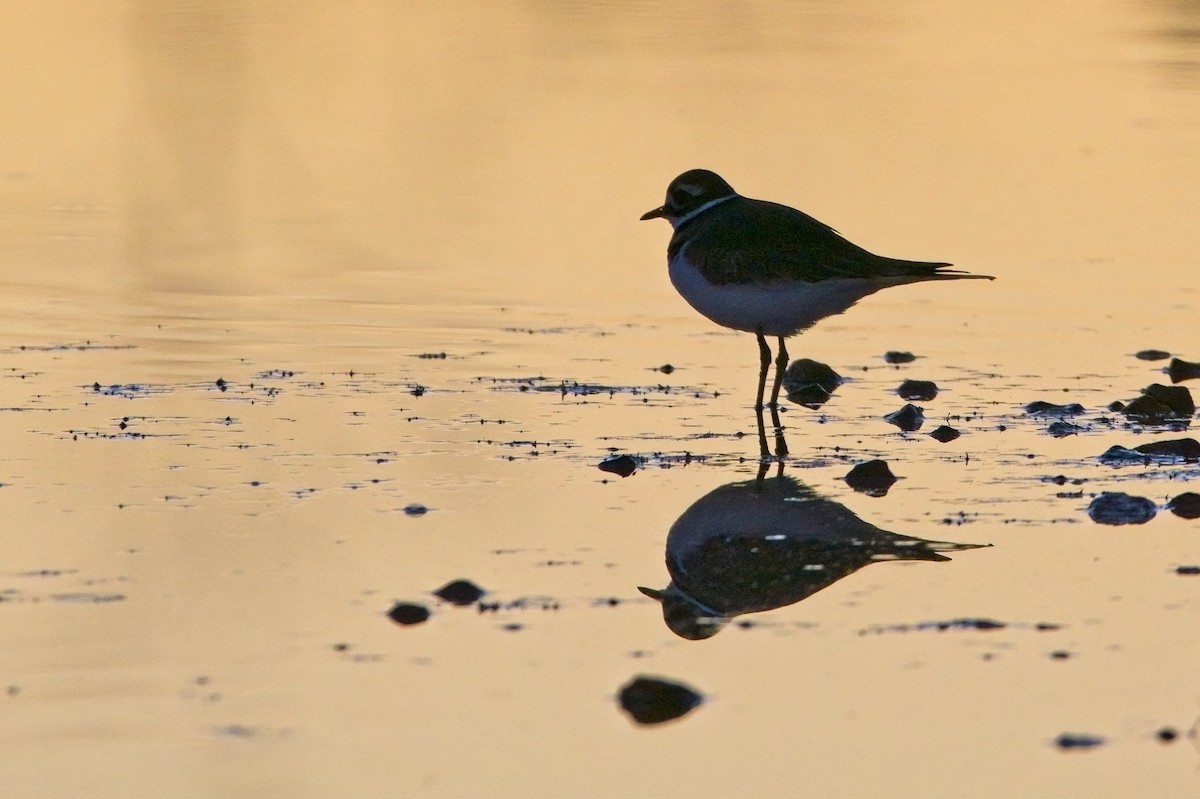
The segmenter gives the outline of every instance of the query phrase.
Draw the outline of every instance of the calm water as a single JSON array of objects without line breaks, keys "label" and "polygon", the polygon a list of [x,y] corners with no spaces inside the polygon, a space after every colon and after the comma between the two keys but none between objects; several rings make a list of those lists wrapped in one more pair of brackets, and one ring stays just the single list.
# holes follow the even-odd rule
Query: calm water
[{"label": "calm water", "polygon": [[[1168,379],[1144,348],[1200,361],[1196,186],[1200,184],[1200,5],[1183,2],[1030,4],[842,3],[492,5],[62,2],[0,11],[0,254],[5,268],[0,303],[0,505],[7,519],[0,565],[0,684],[7,688],[0,776],[10,796],[632,796],[1191,797],[1200,792],[1200,756],[1192,729],[1200,713],[1200,579],[1175,570],[1200,564],[1200,524],[1167,511],[1168,499],[1200,486],[1194,461],[1106,466],[1104,451],[1196,434],[1132,422],[1105,407]],[[681,170],[715,168],[746,194],[799,206],[882,254],[948,261],[999,280],[906,287],[875,296],[791,342],[792,355],[826,361],[848,380],[818,412],[792,404],[782,415],[792,456],[756,486],[755,343],[692,314],[665,277],[666,224],[637,222]],[[635,726],[615,696],[638,673],[680,680],[706,696],[690,715],[659,727]],[[672,631],[651,594],[673,583],[727,614],[770,607],[688,640]],[[1105,490],[1148,498],[1158,513],[1144,525],[1097,525],[1086,509]],[[884,421],[905,378],[936,381],[922,430],[906,434]],[[711,534],[743,526],[786,548],[764,576]],[[855,492],[841,478],[870,459],[885,459],[900,479],[883,498]],[[1036,400],[1083,405],[1063,438],[1022,407]],[[482,606],[455,608],[430,592],[459,577],[487,589]],[[397,601],[431,609],[425,624],[401,628],[386,615]],[[639,470],[625,479],[597,468],[612,452],[633,455]],[[1062,751],[1061,733],[1104,738],[1095,748]],[[946,421],[964,434],[944,445],[925,434]],[[889,349],[920,356],[907,366],[885,364]]]}]

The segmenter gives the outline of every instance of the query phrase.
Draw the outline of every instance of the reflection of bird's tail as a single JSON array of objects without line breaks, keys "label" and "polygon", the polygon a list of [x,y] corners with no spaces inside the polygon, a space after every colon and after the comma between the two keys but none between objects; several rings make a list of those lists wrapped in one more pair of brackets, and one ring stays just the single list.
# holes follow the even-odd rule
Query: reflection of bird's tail
[{"label": "reflection of bird's tail", "polygon": [[872,553],[871,560],[876,561],[883,561],[900,560],[938,562],[951,560],[942,552],[955,552],[993,546],[989,544],[964,544],[952,542],[945,542],[927,541],[919,539],[902,539],[885,549],[877,549]]}]

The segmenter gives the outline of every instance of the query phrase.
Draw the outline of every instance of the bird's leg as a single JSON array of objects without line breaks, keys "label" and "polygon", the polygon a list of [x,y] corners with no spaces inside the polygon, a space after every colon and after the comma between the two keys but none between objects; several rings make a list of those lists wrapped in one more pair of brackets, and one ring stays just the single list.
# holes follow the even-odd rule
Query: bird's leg
[{"label": "bird's leg", "polygon": [[779,344],[775,362],[776,366],[775,378],[772,390],[770,406],[771,416],[775,434],[775,445],[776,455],[783,459],[788,453],[788,449],[784,436],[783,427],[780,420],[778,398],[783,378],[789,362],[789,356],[786,349],[785,338],[780,336],[778,340]]},{"label": "bird's leg", "polygon": [[772,392],[770,406],[774,409],[778,404],[778,398],[783,378],[789,363],[789,356],[787,351],[784,336],[778,337],[778,350],[775,362],[776,370]]},{"label": "bird's leg", "polygon": [[769,368],[771,364],[771,352],[761,329],[756,332],[760,353],[760,373],[759,377],[755,410],[761,412],[764,407],[764,396],[766,377]]},{"label": "bird's leg", "polygon": [[763,409],[760,407],[755,410],[758,436],[760,447],[760,461],[764,466],[770,460],[771,456],[767,441],[764,418],[763,413]]}]

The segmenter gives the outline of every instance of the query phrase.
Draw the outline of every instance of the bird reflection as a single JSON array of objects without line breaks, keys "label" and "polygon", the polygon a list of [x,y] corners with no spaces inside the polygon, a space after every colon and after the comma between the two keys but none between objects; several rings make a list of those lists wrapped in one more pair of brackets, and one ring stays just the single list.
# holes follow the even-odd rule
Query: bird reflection
[{"label": "bird reflection", "polygon": [[798,602],[871,563],[890,560],[949,561],[940,553],[972,549],[983,545],[930,541],[885,531],[863,520],[841,504],[821,497],[803,483],[781,472],[768,478],[765,463],[756,479],[719,486],[689,507],[670,529],[666,543],[666,564],[672,582],[663,590],[638,587],[641,592],[661,602],[665,624],[677,635],[692,640],[710,638],[735,616],[778,608]]}]

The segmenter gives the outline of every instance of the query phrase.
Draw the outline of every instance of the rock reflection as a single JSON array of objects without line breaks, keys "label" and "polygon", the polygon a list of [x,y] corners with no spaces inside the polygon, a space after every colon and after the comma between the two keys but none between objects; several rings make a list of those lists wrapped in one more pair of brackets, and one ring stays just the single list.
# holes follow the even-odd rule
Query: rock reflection
[{"label": "rock reflection", "polygon": [[885,531],[859,518],[845,506],[821,497],[801,481],[782,473],[767,478],[764,464],[758,478],[723,485],[698,500],[683,513],[669,531],[666,543],[666,565],[672,581],[662,590],[639,587],[641,592],[661,602],[664,620],[670,630],[684,639],[697,640],[713,637],[735,616],[774,609],[799,602],[870,563],[892,560],[944,561],[950,559],[939,553],[973,549],[984,545],[929,541]]}]

